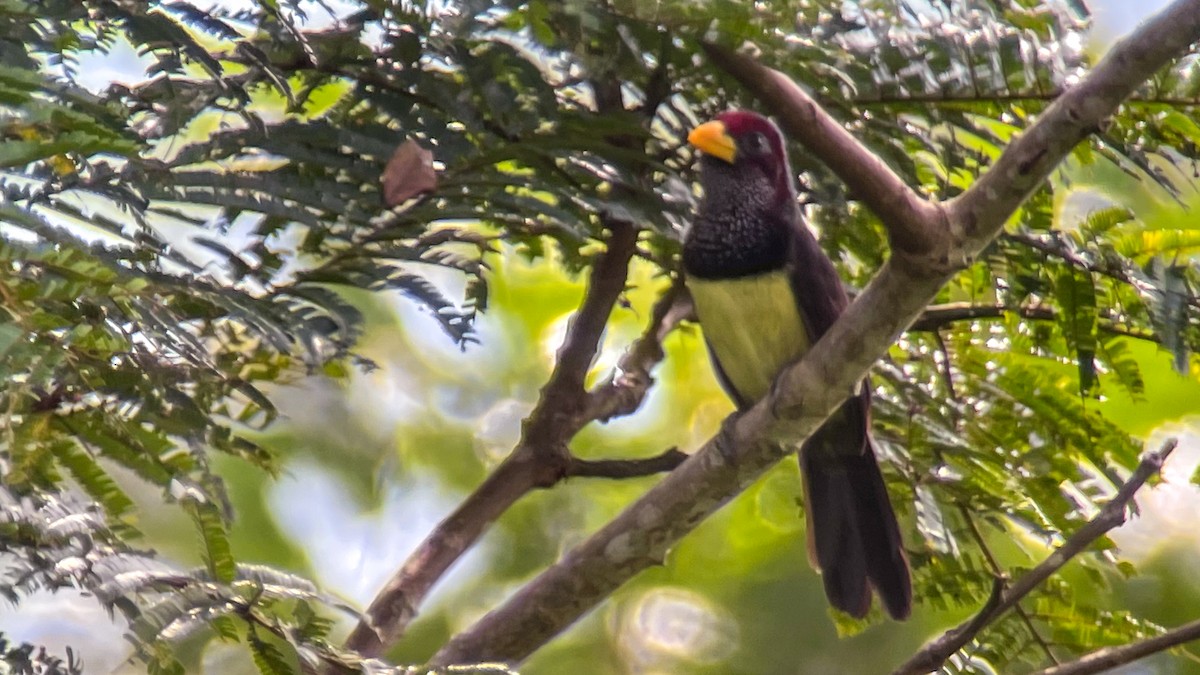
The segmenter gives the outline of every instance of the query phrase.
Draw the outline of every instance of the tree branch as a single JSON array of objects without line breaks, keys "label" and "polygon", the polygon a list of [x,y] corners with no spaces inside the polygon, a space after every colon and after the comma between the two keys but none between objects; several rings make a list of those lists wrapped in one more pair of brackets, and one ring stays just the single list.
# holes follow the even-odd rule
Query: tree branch
[{"label": "tree branch", "polygon": [[1057,313],[1052,307],[1038,306],[1013,306],[956,302],[929,306],[908,329],[909,331],[930,332],[955,322],[985,319],[1001,319],[1007,314],[1016,314],[1026,319],[1039,320],[1053,320],[1057,318]]},{"label": "tree branch", "polygon": [[654,457],[633,459],[587,460],[572,457],[566,472],[567,476],[574,477],[622,478],[641,477],[671,471],[687,459],[688,455],[675,448],[671,448]]},{"label": "tree branch", "polygon": [[972,619],[948,631],[928,644],[895,671],[892,675],[919,675],[940,669],[948,658],[976,637],[978,633],[1008,610],[1016,606],[1021,600],[1072,559],[1084,551],[1099,538],[1125,522],[1127,510],[1135,494],[1149,479],[1160,471],[1165,460],[1177,445],[1176,439],[1169,439],[1158,451],[1146,453],[1133,473],[1101,511],[1072,535],[1056,550],[1002,593],[998,602],[988,604]]},{"label": "tree branch", "polygon": [[618,222],[610,224],[612,233],[606,249],[593,266],[584,298],[569,326],[552,373],[539,398],[539,402],[524,423],[521,441],[505,461],[453,512],[428,535],[379,592],[345,642],[345,647],[370,657],[377,656],[399,640],[434,584],[513,503],[535,488],[551,486],[566,476],[571,459],[566,442],[591,420],[584,415],[588,400],[582,385],[612,311],[626,284],[628,266],[636,247],[637,231],[630,223]]},{"label": "tree branch", "polygon": [[[1026,319],[1035,320],[1056,321],[1059,317],[1058,311],[1052,307],[1019,305],[1014,306],[962,303],[947,303],[929,306],[907,330],[911,332],[934,332],[948,324],[962,321],[1003,318],[1007,314],[1014,314]],[[1158,343],[1160,339],[1152,333],[1136,331],[1115,322],[1101,315],[1098,322],[1098,328],[1107,333]]]},{"label": "tree branch", "polygon": [[[599,343],[617,300],[625,287],[629,263],[636,247],[637,231],[631,223],[618,221],[611,224],[612,232],[606,252],[600,257],[592,268],[588,286],[583,302],[570,322],[564,342],[556,354],[556,366],[539,399],[547,407],[555,407],[560,396],[578,399],[583,396],[585,378],[599,348]],[[536,409],[530,420],[540,421]]]},{"label": "tree branch", "polygon": [[1082,137],[1095,130],[1140,83],[1200,37],[1200,0],[1179,0],[1115,46],[1081,83],[1064,94],[1000,156],[994,168],[945,208],[913,201],[913,194],[881,162],[840,130],[829,133],[839,141],[832,143],[794,128],[799,123],[818,124],[811,99],[788,95],[800,90],[779,74],[754,66],[751,72],[770,74],[756,79],[741,70],[743,84],[770,104],[788,129],[828,162],[847,168],[845,161],[829,155],[834,150],[854,153],[864,162],[852,169],[871,178],[853,178],[863,199],[891,224],[894,242],[903,244],[830,330],[799,362],[783,370],[771,395],[726,423],[725,429],[618,516],[470,628],[453,638],[433,658],[431,666],[489,661],[519,662],[640,571],[661,561],[672,544],[787,455],[776,439],[787,438],[789,447],[810,434],[848,397],[875,361],[916,318],[944,284],[1000,232],[1004,222]]},{"label": "tree branch", "polygon": [[943,222],[936,207],[923,199],[878,157],[856,139],[793,81],[783,74],[760,64],[748,57],[714,44],[705,43],[701,46],[715,64],[732,75],[771,109],[788,135],[803,144],[845,182],[851,189],[881,220],[887,228],[894,249],[917,255],[933,250]]},{"label": "tree branch", "polygon": [[1192,641],[1200,639],[1200,619],[1164,632],[1163,634],[1125,645],[1100,649],[1074,661],[1037,672],[1033,675],[1088,675],[1105,672],[1111,669]]},{"label": "tree branch", "polygon": [[[1004,92],[969,94],[920,93],[864,95],[851,98],[853,105],[861,107],[886,106],[919,106],[924,107],[944,105],[960,106],[993,103],[1017,103],[1050,102],[1056,99],[1063,93],[1061,89],[1056,88],[1045,92]],[[1200,99],[1194,98],[1167,96],[1146,96],[1134,95],[1125,100],[1127,104],[1146,106],[1200,107]]]},{"label": "tree branch", "polygon": [[[1082,255],[1056,234],[1044,237],[1040,237],[1026,233],[1007,233],[1004,238],[1029,247],[1045,254],[1053,256],[1076,268],[1102,275],[1133,287],[1143,293],[1154,293],[1158,290],[1135,268],[1131,269],[1105,260],[1091,260]],[[1185,299],[1191,307],[1200,309],[1200,298],[1190,297]]]},{"label": "tree branch", "polygon": [[683,321],[694,317],[694,308],[691,297],[681,279],[677,278],[671,286],[655,305],[645,331],[621,357],[614,372],[607,381],[593,389],[588,395],[586,416],[588,420],[606,421],[614,417],[631,414],[640,404],[653,381],[650,374],[654,366],[664,358],[662,343],[665,337]]},{"label": "tree branch", "polygon": [[[539,394],[538,404],[523,423],[521,440],[501,465],[455,511],[435,529],[385,585],[348,638],[345,646],[368,656],[375,656],[398,641],[433,585],[500,515],[530,490],[549,487],[571,475],[622,477],[668,470],[682,461],[681,453],[670,451],[646,460],[578,460],[569,452],[570,441],[586,424],[632,413],[639,407],[653,381],[649,373],[663,357],[662,339],[691,313],[690,300],[678,279],[655,305],[650,325],[618,363],[618,372],[591,393],[584,389],[587,374],[599,349],[605,327],[626,284],[630,262],[638,252],[636,224],[604,213],[600,220],[611,233],[606,249],[593,264],[582,304],[572,318],[549,379]],[[591,81],[597,111],[610,114],[625,110],[620,82],[610,76]],[[632,149],[641,146],[635,138],[612,138],[611,143]],[[644,111],[647,126],[654,110]]]},{"label": "tree branch", "polygon": [[[970,509],[963,505],[959,505],[960,514],[981,551],[995,579],[1000,581],[998,594],[994,590],[993,597],[999,596],[996,603],[1003,599],[1003,591],[1006,585],[1007,578],[1001,566],[988,545],[986,539],[975,520]],[[1057,665],[1059,661],[1051,648],[1034,624],[1031,618],[1018,601],[1014,606],[1014,611],[1022,621],[1031,635],[1051,662]]]}]

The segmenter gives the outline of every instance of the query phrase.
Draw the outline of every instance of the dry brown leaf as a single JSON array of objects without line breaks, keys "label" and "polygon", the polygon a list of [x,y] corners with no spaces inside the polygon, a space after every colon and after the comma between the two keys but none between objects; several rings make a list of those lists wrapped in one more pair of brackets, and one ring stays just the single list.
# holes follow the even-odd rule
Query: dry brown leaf
[{"label": "dry brown leaf", "polygon": [[414,140],[410,138],[399,145],[386,165],[381,179],[385,204],[390,207],[395,207],[416,196],[435,190],[437,186],[437,173],[433,166],[433,155],[431,151],[422,147]]}]

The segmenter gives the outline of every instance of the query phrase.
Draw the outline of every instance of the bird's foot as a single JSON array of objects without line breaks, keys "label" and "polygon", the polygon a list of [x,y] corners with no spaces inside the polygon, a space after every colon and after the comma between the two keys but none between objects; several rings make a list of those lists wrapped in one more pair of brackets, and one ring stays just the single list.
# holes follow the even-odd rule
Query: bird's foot
[{"label": "bird's foot", "polygon": [[780,378],[776,378],[772,382],[768,397],[770,413],[773,419],[780,420],[793,419],[793,418],[800,406],[796,404],[786,405],[782,403],[782,397],[778,394],[780,386]]},{"label": "bird's foot", "polygon": [[736,466],[738,462],[735,439],[735,427],[737,422],[740,417],[740,413],[735,412],[726,417],[722,423],[716,438],[717,448],[725,463],[731,466]]},{"label": "bird's foot", "polygon": [[783,374],[789,369],[785,368],[772,379],[768,392],[767,399],[771,415],[775,420],[786,419],[791,419],[802,405],[798,403],[785,404],[783,401],[784,397],[779,393],[783,386]]}]

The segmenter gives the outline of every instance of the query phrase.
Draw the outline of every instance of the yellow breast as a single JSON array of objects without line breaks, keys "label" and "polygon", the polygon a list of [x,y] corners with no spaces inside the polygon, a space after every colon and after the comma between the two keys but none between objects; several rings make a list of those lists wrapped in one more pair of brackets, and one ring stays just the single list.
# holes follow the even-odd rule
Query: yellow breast
[{"label": "yellow breast", "polygon": [[733,388],[745,401],[757,401],[768,392],[777,373],[786,364],[799,358],[808,349],[810,342],[786,274],[783,270],[731,280],[688,279],[687,284],[692,295],[702,330],[712,352]]}]

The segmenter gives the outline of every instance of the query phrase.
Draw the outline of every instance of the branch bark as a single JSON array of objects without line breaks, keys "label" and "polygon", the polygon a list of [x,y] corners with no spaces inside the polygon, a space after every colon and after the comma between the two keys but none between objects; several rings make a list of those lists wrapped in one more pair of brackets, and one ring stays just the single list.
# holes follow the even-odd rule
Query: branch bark
[{"label": "branch bark", "polygon": [[[959,505],[959,512],[981,552],[995,580],[999,581],[998,585],[994,587],[993,597],[997,604],[1003,600],[1003,592],[1006,586],[1007,578],[1002,567],[992,552],[970,509],[964,505]],[[1019,617],[1050,662],[1057,665],[1059,661],[1053,651],[1028,614],[1017,600],[1013,607],[1014,611]],[[985,614],[981,611],[979,615]]]},{"label": "branch bark", "polygon": [[605,251],[593,266],[583,302],[569,324],[564,342],[556,354],[556,365],[539,398],[539,405],[531,415],[528,425],[539,434],[552,435],[553,429],[545,428],[551,423],[548,411],[559,406],[559,397],[577,400],[583,399],[585,378],[599,347],[599,343],[617,300],[624,290],[630,262],[635,251],[638,232],[632,223],[616,221],[611,223],[612,234]]},{"label": "branch bark", "polygon": [[[1019,305],[1013,306],[964,303],[947,303],[929,306],[907,330],[911,332],[935,332],[940,328],[955,322],[1002,318],[1007,314],[1014,314],[1028,320],[1055,321],[1059,319],[1059,313],[1052,307],[1028,305]],[[1161,342],[1160,338],[1153,333],[1137,331],[1121,325],[1102,315],[1098,322],[1098,328],[1107,333],[1154,342]]]},{"label": "branch bark", "polygon": [[607,421],[615,417],[632,413],[640,404],[652,382],[650,374],[653,369],[664,357],[662,344],[667,335],[683,321],[693,318],[694,308],[691,297],[681,279],[677,279],[671,287],[655,305],[645,331],[619,359],[616,369],[609,379],[589,392],[585,416],[587,420]]},{"label": "branch bark", "polygon": [[908,331],[930,332],[959,321],[970,321],[982,319],[999,319],[1010,313],[1032,320],[1055,320],[1058,314],[1053,307],[1039,306],[1011,306],[957,302],[929,306],[913,324],[909,327]]},{"label": "branch bark", "polygon": [[622,478],[641,477],[671,471],[687,459],[688,455],[675,448],[671,448],[658,455],[648,458],[628,459],[590,460],[573,458],[568,466],[567,475],[571,477]]},{"label": "branch bark", "polygon": [[[605,251],[593,266],[584,298],[569,327],[554,369],[539,398],[539,404],[525,421],[521,441],[505,461],[443,521],[431,532],[379,592],[345,642],[345,647],[368,657],[377,656],[399,640],[432,587],[510,506],[533,489],[552,486],[575,471],[580,475],[608,470],[610,477],[618,477],[615,466],[581,466],[566,446],[576,433],[603,412],[610,416],[635,411],[652,382],[649,372],[663,356],[660,341],[674,326],[662,323],[669,318],[678,323],[676,305],[682,302],[677,284],[656,305],[650,327],[621,360],[626,376],[622,381],[611,380],[596,392],[585,392],[584,381],[612,311],[625,286],[628,268],[636,247],[637,231],[631,224],[615,222]],[[628,460],[620,467],[627,475],[668,470],[682,458],[666,454],[645,461]],[[597,401],[620,401],[603,407]]]},{"label": "branch bark", "polygon": [[1167,631],[1163,634],[1125,645],[1100,649],[1074,661],[1037,672],[1033,675],[1088,675],[1105,672],[1111,669],[1195,640],[1200,639],[1200,619]]},{"label": "branch bark", "polygon": [[896,670],[892,675],[919,675],[940,669],[948,658],[972,640],[985,628],[1011,608],[1072,559],[1084,551],[1099,538],[1125,522],[1127,510],[1137,491],[1153,476],[1158,474],[1165,460],[1177,445],[1176,439],[1169,439],[1158,451],[1145,454],[1134,472],[1096,516],[1085,524],[1044,560],[1003,592],[998,602],[988,604],[976,616],[932,641]]},{"label": "branch bark", "polygon": [[[1004,152],[993,167],[965,193],[944,206],[914,201],[914,193],[855,139],[817,118],[815,104],[784,76],[743,57],[725,53],[732,73],[778,115],[785,129],[855,185],[860,197],[882,216],[898,249],[848,310],[802,360],[783,371],[773,394],[727,423],[725,429],[616,518],[463,633],[456,636],[435,655],[431,666],[490,661],[518,663],[640,571],[661,561],[668,547],[785,456],[773,439],[786,437],[791,444],[808,436],[850,394],[872,364],[917,317],[945,283],[1001,231],[1003,223],[1080,140],[1096,129],[1138,85],[1200,38],[1200,0],[1179,0],[1115,46],[1087,78],[1064,94]],[[859,158],[852,168],[864,178],[846,177],[847,162],[842,156]],[[830,133],[816,138],[802,127],[815,124]]]}]

